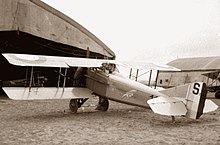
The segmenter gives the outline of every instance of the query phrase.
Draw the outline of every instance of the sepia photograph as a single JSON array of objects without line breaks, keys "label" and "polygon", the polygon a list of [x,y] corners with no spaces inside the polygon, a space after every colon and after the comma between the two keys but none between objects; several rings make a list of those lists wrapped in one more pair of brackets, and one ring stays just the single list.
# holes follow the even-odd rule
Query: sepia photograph
[{"label": "sepia photograph", "polygon": [[214,0],[70,0],[0,0],[0,92],[0,145],[127,145],[141,145],[145,144],[160,145],[178,144],[183,145],[220,145],[220,17],[220,1]]}]

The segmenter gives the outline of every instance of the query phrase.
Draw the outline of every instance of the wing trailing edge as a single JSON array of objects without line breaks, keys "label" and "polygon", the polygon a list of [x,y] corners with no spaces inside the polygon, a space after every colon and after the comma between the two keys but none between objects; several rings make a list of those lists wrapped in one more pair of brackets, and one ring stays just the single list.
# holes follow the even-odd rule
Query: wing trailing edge
[{"label": "wing trailing edge", "polygon": [[73,88],[65,88],[47,87],[31,87],[33,88],[25,87],[3,87],[3,89],[9,98],[15,100],[38,100],[61,99],[80,98],[89,98],[93,97],[92,92],[92,91],[87,88],[71,87]]}]

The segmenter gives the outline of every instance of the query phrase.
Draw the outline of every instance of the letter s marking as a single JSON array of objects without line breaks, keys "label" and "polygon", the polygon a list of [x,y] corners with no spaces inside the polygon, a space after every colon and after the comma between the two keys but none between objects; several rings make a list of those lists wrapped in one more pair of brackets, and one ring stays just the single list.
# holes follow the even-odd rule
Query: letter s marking
[{"label": "letter s marking", "polygon": [[199,93],[200,88],[200,84],[198,83],[194,83],[193,90],[193,94],[198,95]]}]

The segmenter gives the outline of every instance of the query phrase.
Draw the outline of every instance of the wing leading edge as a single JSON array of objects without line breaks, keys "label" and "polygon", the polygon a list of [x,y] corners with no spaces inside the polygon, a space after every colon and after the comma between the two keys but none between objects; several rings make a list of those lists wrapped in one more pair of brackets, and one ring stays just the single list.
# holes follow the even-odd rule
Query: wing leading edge
[{"label": "wing leading edge", "polygon": [[30,66],[49,67],[61,67],[65,68],[72,67],[100,67],[105,61],[100,60],[96,59],[82,58],[66,57],[52,56],[38,55],[20,54],[9,54],[3,53],[5,54],[1,54],[9,61],[10,64],[21,66]]}]

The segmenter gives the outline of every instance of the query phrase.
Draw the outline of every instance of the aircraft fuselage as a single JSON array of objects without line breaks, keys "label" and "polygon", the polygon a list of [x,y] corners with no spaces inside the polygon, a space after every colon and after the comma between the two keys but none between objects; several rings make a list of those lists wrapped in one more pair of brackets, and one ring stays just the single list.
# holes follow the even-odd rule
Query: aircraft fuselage
[{"label": "aircraft fuselage", "polygon": [[105,97],[111,100],[132,105],[143,107],[148,107],[147,100],[151,99],[152,97],[159,96],[163,96],[165,95],[161,93],[156,90],[142,84],[130,79],[125,78],[118,73],[114,72],[110,74],[106,74],[102,72],[93,71],[89,70],[88,72],[86,86],[90,89],[96,94],[100,96]]}]

